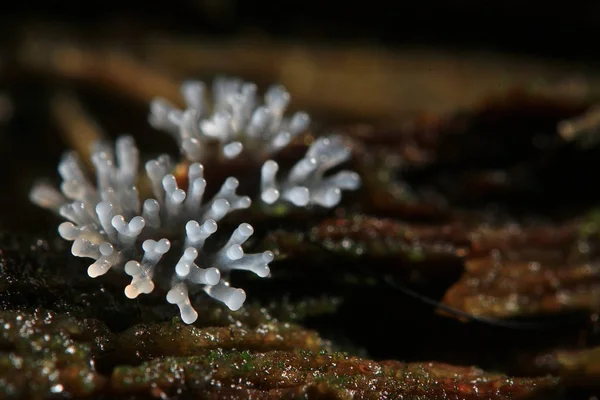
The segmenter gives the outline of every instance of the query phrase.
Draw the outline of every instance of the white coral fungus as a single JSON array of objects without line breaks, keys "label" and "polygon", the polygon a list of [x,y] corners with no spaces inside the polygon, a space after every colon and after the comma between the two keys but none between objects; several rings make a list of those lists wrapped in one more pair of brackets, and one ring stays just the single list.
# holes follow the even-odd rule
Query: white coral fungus
[{"label": "white coral fungus", "polygon": [[152,102],[149,120],[153,127],[172,133],[177,139],[184,155],[191,161],[201,161],[206,158],[209,147],[207,143],[220,142],[222,155],[226,158],[236,158],[244,149],[253,156],[259,157],[274,154],[289,144],[292,139],[307,129],[311,119],[306,112],[297,112],[290,118],[283,116],[290,101],[290,95],[283,86],[275,85],[268,89],[264,97],[264,104],[260,104],[257,95],[257,87],[254,83],[244,82],[239,79],[222,77],[214,80],[212,103],[206,100],[206,85],[200,81],[190,81],[182,83],[181,92],[186,104],[186,110],[177,109],[164,99],[158,98]]},{"label": "white coral fungus", "polygon": [[[228,178],[214,197],[206,202],[202,202],[206,184],[201,163],[192,163],[189,167],[187,192],[177,186],[176,178],[169,172],[172,166],[168,155],[146,163],[145,167],[155,198],[141,202],[136,187],[138,180],[138,151],[131,136],[123,136],[116,140],[116,151],[105,145],[96,146],[92,155],[97,177],[97,188],[88,179],[75,153],[67,153],[60,162],[58,170],[62,178],[61,193],[49,185],[41,183],[34,186],[30,195],[31,200],[38,205],[56,211],[68,221],[59,225],[59,234],[66,240],[73,241],[72,252],[75,256],[95,259],[88,269],[88,275],[93,278],[105,274],[112,268],[121,268],[133,279],[125,289],[125,295],[130,298],[153,292],[156,283],[170,282],[167,301],[178,306],[184,323],[193,323],[198,316],[190,302],[188,292],[201,288],[211,297],[222,302],[232,310],[238,310],[243,304],[247,294],[241,289],[230,287],[227,278],[231,270],[248,270],[263,278],[270,274],[268,265],[274,258],[270,251],[254,254],[245,254],[241,246],[253,233],[252,225],[241,223],[223,247],[215,252],[204,251],[204,243],[217,229],[217,223],[230,212],[249,207],[252,200],[236,194],[238,179]],[[173,249],[168,238],[160,238],[162,234],[180,231],[183,244],[182,253],[175,256],[175,266],[167,267],[163,261]]]},{"label": "white coral fungus", "polygon": [[[198,316],[190,301],[190,294],[202,291],[235,311],[242,306],[246,297],[244,290],[229,286],[229,273],[233,270],[248,270],[261,277],[270,276],[269,263],[275,258],[271,251],[245,255],[242,246],[253,233],[252,225],[241,223],[223,247],[213,251],[205,248],[205,241],[217,231],[218,222],[233,211],[250,207],[252,199],[237,194],[238,180],[232,177],[228,178],[213,198],[203,203],[206,183],[201,162],[210,162],[211,146],[216,143],[226,159],[234,158],[244,150],[252,159],[265,161],[262,167],[259,200],[267,206],[284,204],[302,207],[315,205],[331,209],[341,201],[341,190],[356,190],[360,185],[360,178],[355,172],[344,170],[328,175],[324,175],[350,158],[351,152],[340,136],[333,135],[316,139],[303,157],[283,177],[277,178],[279,166],[271,157],[307,129],[311,118],[301,111],[288,118],[283,116],[291,97],[282,86],[273,86],[266,92],[263,106],[258,102],[256,85],[236,79],[221,78],[215,81],[212,105],[205,101],[205,85],[200,82],[186,82],[181,86],[187,109],[179,110],[160,99],[153,100],[149,120],[154,127],[171,132],[177,139],[182,153],[189,162],[187,192],[179,187],[175,176],[170,173],[176,168],[169,156],[163,155],[145,164],[145,170],[154,198],[141,200],[138,191],[139,152],[131,136],[117,138],[115,149],[104,143],[96,144],[91,156],[96,174],[96,185],[90,182],[76,154],[67,152],[57,167],[63,180],[59,191],[46,183],[35,184],[29,196],[32,202],[59,214],[67,220],[59,226],[59,235],[72,242],[72,255],[96,260],[88,267],[88,275],[93,278],[106,274],[111,269],[122,270],[131,277],[131,282],[125,289],[125,295],[130,298],[150,293],[159,285],[167,290],[167,301],[179,307],[182,321],[192,324]],[[174,246],[168,238],[175,239]]]},{"label": "white coral fungus", "polygon": [[[217,78],[213,83],[213,102],[206,102],[206,84],[198,81],[185,82],[180,89],[187,106],[186,110],[177,109],[160,97],[152,102],[149,120],[154,127],[171,133],[177,138],[182,153],[191,161],[203,161],[209,157],[208,151],[211,143],[219,143],[223,155],[227,158],[237,157],[244,149],[251,158],[265,159],[272,156],[290,143],[292,139],[306,130],[310,122],[309,115],[300,111],[287,119],[284,114],[291,97],[284,87],[277,85],[268,89],[264,97],[264,104],[260,104],[257,98],[257,88],[255,84],[232,78]],[[274,160],[267,160],[262,167],[260,200],[265,204],[290,203],[298,207],[314,205],[330,208],[339,204],[342,190],[356,190],[360,185],[360,177],[353,171],[342,171],[325,178],[324,173],[347,161],[352,154],[339,135],[318,138],[311,146],[304,157],[299,161],[282,180],[275,179],[280,166]]]},{"label": "white coral fungus", "polygon": [[327,208],[334,207],[341,201],[341,189],[354,190],[360,186],[360,178],[357,173],[345,170],[324,178],[324,173],[349,159],[351,154],[350,149],[342,143],[341,136],[319,137],[309,148],[304,158],[297,162],[282,181],[278,181],[276,177],[279,167],[275,161],[269,160],[264,163],[261,170],[261,201],[267,204],[272,204],[279,201],[287,201],[299,207],[315,204]]}]

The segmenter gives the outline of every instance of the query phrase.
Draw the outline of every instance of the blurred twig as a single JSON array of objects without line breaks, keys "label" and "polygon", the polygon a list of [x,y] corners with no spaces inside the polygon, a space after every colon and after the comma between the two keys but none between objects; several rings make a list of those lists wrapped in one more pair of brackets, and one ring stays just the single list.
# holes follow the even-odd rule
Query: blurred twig
[{"label": "blurred twig", "polygon": [[51,98],[51,114],[58,125],[61,136],[69,148],[73,148],[80,156],[81,160],[86,163],[89,168],[93,169],[91,162],[91,148],[93,143],[98,140],[104,139],[105,135],[91,117],[86,113],[81,104],[73,95],[66,93],[60,93]]},{"label": "blurred twig", "polygon": [[293,45],[271,40],[234,40],[217,42],[199,39],[188,39],[162,36],[148,38],[142,51],[146,59],[176,75],[183,76],[201,73],[208,74],[223,73],[239,75],[267,83],[278,81],[286,86],[293,95],[296,106],[335,112],[339,115],[350,115],[358,119],[365,118],[396,120],[401,112],[412,112],[426,110],[437,113],[453,112],[457,109],[474,107],[481,98],[503,93],[517,86],[540,82],[564,81],[565,76],[585,76],[584,66],[480,53],[447,52],[432,50],[392,50],[374,46]]},{"label": "blurred twig", "polygon": [[[278,82],[286,86],[294,98],[293,106],[332,118],[341,117],[355,121],[399,122],[406,114],[425,110],[437,114],[453,113],[458,109],[471,109],[483,99],[495,95],[502,95],[519,85],[558,96],[564,85],[558,87],[551,82],[563,82],[565,77],[580,76],[591,88],[584,95],[598,94],[600,79],[586,66],[484,53],[448,52],[433,50],[391,50],[376,46],[292,44],[266,38],[220,40],[198,37],[193,38],[173,37],[142,32],[138,35],[124,35],[119,39],[100,39],[102,45],[95,47],[79,45],[65,38],[77,37],[74,32],[67,32],[51,35],[52,29],[27,29],[18,53],[18,60],[23,67],[68,78],[81,80],[122,92],[139,101],[148,102],[155,96],[162,96],[180,105],[179,80],[191,77],[207,77],[219,74],[238,75],[265,85]],[[581,92],[568,86],[569,96],[579,96]],[[98,37],[116,37],[99,33]],[[540,81],[542,86],[534,87]]]},{"label": "blurred twig", "polygon": [[583,114],[574,118],[560,121],[557,127],[558,132],[563,139],[567,141],[577,140],[584,146],[590,146],[596,144],[600,138],[599,136],[600,128],[600,105],[595,105],[590,108]]},{"label": "blurred twig", "polygon": [[21,44],[18,53],[18,61],[21,66],[29,70],[56,75],[69,79],[83,80],[97,86],[106,87],[125,94],[138,101],[148,103],[156,96],[161,96],[169,99],[177,104],[181,102],[179,94],[179,83],[166,75],[152,69],[129,54],[106,47],[99,49],[88,48],[65,41],[46,39],[42,36],[29,35]]}]

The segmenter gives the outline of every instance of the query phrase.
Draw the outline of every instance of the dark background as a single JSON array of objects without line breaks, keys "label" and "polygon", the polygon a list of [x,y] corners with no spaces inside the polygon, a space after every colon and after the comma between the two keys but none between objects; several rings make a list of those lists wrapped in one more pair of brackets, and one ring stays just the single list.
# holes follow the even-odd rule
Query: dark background
[{"label": "dark background", "polygon": [[246,1],[242,0],[150,1],[38,1],[5,1],[0,9],[0,28],[5,39],[10,37],[15,28],[22,27],[25,22],[40,21],[78,26],[92,33],[99,30],[140,27],[189,34],[198,33],[223,36],[257,33],[303,41],[351,41],[374,42],[394,46],[427,46],[489,50],[567,59],[598,61],[597,43],[600,36],[600,1],[560,2],[501,0],[442,0],[343,2],[335,1]]}]

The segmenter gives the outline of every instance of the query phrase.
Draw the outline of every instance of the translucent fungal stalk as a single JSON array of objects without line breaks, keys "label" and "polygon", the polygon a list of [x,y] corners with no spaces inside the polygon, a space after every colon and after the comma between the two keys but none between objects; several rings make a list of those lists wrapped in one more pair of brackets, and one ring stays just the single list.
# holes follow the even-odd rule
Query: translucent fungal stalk
[{"label": "translucent fungal stalk", "polygon": [[244,151],[251,157],[263,159],[276,153],[289,144],[294,137],[304,132],[310,124],[310,117],[304,112],[297,112],[290,117],[285,117],[285,111],[290,101],[290,95],[283,86],[273,86],[268,89],[261,104],[258,98],[256,84],[233,78],[216,78],[213,84],[212,101],[207,101],[206,85],[201,81],[189,81],[182,84],[181,91],[187,107],[183,111],[171,105],[164,99],[158,98],[152,102],[149,121],[155,128],[169,132],[176,138],[185,157],[192,161],[203,161],[210,156],[210,143],[219,143],[221,155],[228,159],[235,158]]},{"label": "translucent fungal stalk", "polygon": [[269,160],[264,163],[261,170],[261,192],[260,197],[261,201],[269,205],[281,202],[286,202],[298,207],[313,205],[329,208],[337,206],[341,200],[342,190],[356,190],[361,184],[359,175],[353,171],[343,170],[329,176],[324,176],[327,171],[347,161],[351,155],[350,148],[344,144],[340,136],[333,135],[326,137],[320,137],[311,145],[305,156],[295,164],[283,179],[279,180],[277,178],[279,167],[275,161]]},{"label": "translucent fungal stalk", "polygon": [[[30,198],[34,203],[57,213],[67,220],[60,225],[58,230],[61,237],[73,242],[71,252],[78,257],[91,258],[95,261],[88,267],[88,275],[93,278],[103,275],[116,268],[131,276],[131,282],[123,291],[128,298],[135,298],[142,294],[152,293],[157,285],[168,290],[167,301],[179,307],[182,320],[187,323],[193,323],[198,315],[191,303],[189,294],[202,291],[234,310],[241,308],[246,296],[242,289],[230,288],[228,280],[232,270],[252,271],[261,278],[269,275],[269,263],[274,259],[271,252],[245,254],[241,246],[253,233],[252,226],[244,223],[237,228],[222,248],[212,251],[205,251],[205,243],[217,230],[219,221],[233,211],[250,207],[251,199],[237,194],[238,180],[232,177],[226,179],[221,188],[211,199],[203,203],[205,184],[202,164],[192,163],[188,168],[188,191],[178,187],[177,180],[171,172],[173,164],[166,154],[144,164],[154,197],[141,201],[136,186],[138,179],[139,153],[132,137],[124,136],[117,139],[115,149],[104,143],[96,143],[91,156],[96,175],[96,185],[92,184],[75,153],[66,153],[58,167],[62,180],[60,192],[46,183],[38,183],[31,189]],[[177,262],[166,262],[173,251],[181,252]],[[172,245],[176,242],[183,244],[178,248]]]}]

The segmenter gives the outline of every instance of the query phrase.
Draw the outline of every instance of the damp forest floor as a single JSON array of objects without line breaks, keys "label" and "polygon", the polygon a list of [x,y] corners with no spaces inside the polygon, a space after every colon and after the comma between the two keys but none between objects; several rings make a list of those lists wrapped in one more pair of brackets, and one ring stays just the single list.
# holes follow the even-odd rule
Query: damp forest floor
[{"label": "damp forest floor", "polygon": [[[415,96],[419,111],[404,112],[412,97],[399,102],[402,80],[395,72],[398,61],[388,54],[373,72],[341,66],[342,52],[280,47],[269,50],[228,42],[221,49],[191,45],[188,41],[115,41],[75,41],[63,33],[30,30],[14,39],[0,63],[0,163],[3,173],[0,226],[0,398],[173,399],[201,398],[210,399],[585,399],[600,394],[600,188],[595,179],[600,166],[600,140],[596,141],[594,123],[578,138],[558,134],[561,122],[580,117],[598,101],[594,85],[577,82],[538,84],[534,68],[498,92],[494,67],[472,77],[479,89],[457,93],[453,81],[425,91],[431,97],[443,91],[444,104]],[[234,286],[246,289],[249,301],[236,313],[199,296],[199,318],[192,326],[181,323],[176,308],[157,295],[129,301],[122,293],[128,279],[117,273],[90,280],[85,259],[71,257],[69,245],[57,235],[58,218],[34,207],[27,200],[28,187],[41,176],[57,181],[56,164],[67,146],[85,154],[90,138],[132,133],[144,154],[178,153],[170,138],[147,127],[147,102],[157,94],[179,102],[178,83],[184,76],[212,77],[217,69],[258,81],[259,85],[281,80],[315,118],[315,127],[278,156],[283,166],[295,161],[314,137],[329,131],[341,132],[351,145],[353,156],[347,166],[361,173],[363,188],[347,196],[336,210],[292,213],[281,218],[250,210],[243,217],[256,228],[252,249],[275,251],[271,279],[253,279],[245,274],[233,275]],[[205,164],[207,182],[219,182],[231,174],[255,189],[261,165],[243,159],[233,164]],[[334,92],[360,73],[378,92],[363,92],[358,85],[342,96]],[[420,57],[407,73],[419,76],[418,65],[443,65],[442,58]],[[379,85],[374,73],[396,77],[395,89]],[[312,92],[302,90],[304,79],[323,80]],[[237,64],[224,56],[204,65],[199,61],[215,54],[245,60]],[[289,60],[305,69],[272,70]],[[550,67],[549,76],[562,75]],[[355,57],[373,54],[360,50]]]}]

